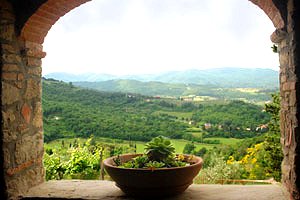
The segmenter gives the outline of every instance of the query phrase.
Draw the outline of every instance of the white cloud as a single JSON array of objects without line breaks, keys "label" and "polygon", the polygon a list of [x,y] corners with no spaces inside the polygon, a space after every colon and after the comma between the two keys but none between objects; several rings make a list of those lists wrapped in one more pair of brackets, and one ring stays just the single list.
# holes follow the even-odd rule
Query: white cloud
[{"label": "white cloud", "polygon": [[76,73],[90,72],[120,74],[141,73],[152,73],[160,71],[179,70],[191,68],[230,67],[260,67],[277,69],[278,63],[278,56],[272,53],[269,35],[275,30],[271,22],[261,10],[247,1],[233,0],[222,1],[216,0],[179,0],[175,1],[167,0],[130,0],[126,1],[114,0],[103,0],[99,1],[95,0],[76,9],[57,22],[50,31],[44,43],[44,48],[48,55],[43,61],[43,74],[56,71],[64,71]]}]

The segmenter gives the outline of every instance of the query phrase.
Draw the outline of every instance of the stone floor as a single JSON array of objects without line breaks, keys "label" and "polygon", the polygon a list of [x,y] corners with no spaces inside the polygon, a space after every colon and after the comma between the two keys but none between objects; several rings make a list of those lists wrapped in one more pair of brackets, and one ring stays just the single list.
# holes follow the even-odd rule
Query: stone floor
[{"label": "stone floor", "polygon": [[[86,200],[90,199],[111,200],[133,200],[133,198],[128,197],[115,186],[114,182],[106,181],[94,181],[72,180],[65,180],[61,181],[50,181],[31,189],[27,194],[23,196],[23,199],[67,199]],[[164,198],[167,200],[241,200],[239,199],[248,200],[286,200],[283,190],[279,184],[265,185],[197,185],[193,184],[182,194],[174,197]]]}]

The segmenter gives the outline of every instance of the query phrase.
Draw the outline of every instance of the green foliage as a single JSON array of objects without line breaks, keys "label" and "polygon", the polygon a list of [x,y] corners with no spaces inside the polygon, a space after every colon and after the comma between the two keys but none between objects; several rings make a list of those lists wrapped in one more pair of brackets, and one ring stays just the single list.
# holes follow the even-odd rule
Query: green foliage
[{"label": "green foliage", "polygon": [[72,178],[81,179],[93,179],[98,178],[100,169],[100,159],[99,155],[103,147],[90,145],[93,138],[89,138],[83,146],[80,145],[77,139],[74,140],[75,146],[68,147],[65,145],[61,145],[61,148],[48,150],[49,148],[46,149],[46,154],[44,154],[44,164],[46,171],[46,180],[57,179],[55,180]]},{"label": "green foliage", "polygon": [[278,46],[274,44],[273,45],[271,48],[273,52],[274,53],[278,53]]},{"label": "green foliage", "polygon": [[188,143],[184,146],[183,153],[186,154],[190,154],[195,150],[196,146],[192,143]]},{"label": "green foliage", "polygon": [[161,75],[152,77],[138,77],[134,80],[126,79],[114,79],[112,76],[108,81],[86,82],[75,82],[74,84],[78,86],[95,89],[103,91],[138,93],[151,96],[175,96],[177,97],[187,95],[197,95],[213,97],[221,99],[235,99],[244,98],[251,102],[259,100],[260,101],[265,101],[270,99],[268,93],[261,91],[245,93],[244,91],[233,90],[232,88],[240,87],[247,88],[262,88],[271,89],[278,88],[279,85],[278,80],[278,72],[268,69],[249,69],[225,68],[224,69],[198,70],[190,70],[179,72],[171,72]]},{"label": "green foliage", "polygon": [[56,154],[53,154],[53,152],[50,156],[47,152],[47,154],[44,154],[44,160],[43,158],[44,165],[46,169],[46,180],[50,180],[54,179],[57,180],[62,179],[66,170],[65,167],[65,165],[61,160],[60,156]]},{"label": "green foliage", "polygon": [[275,93],[277,94],[272,94],[272,102],[270,103],[265,104],[265,111],[270,114],[271,118],[270,122],[268,123],[269,129],[269,134],[276,135],[276,136],[280,136],[280,125],[279,127],[280,120],[279,116],[280,106],[280,98],[279,93]]},{"label": "green foliage", "polygon": [[208,123],[212,126],[209,128],[204,128],[208,132],[203,136],[208,137],[214,137],[239,138],[252,137],[260,135],[267,130],[261,131],[256,130],[260,125],[265,124],[270,120],[270,116],[259,106],[253,104],[249,104],[241,101],[233,101],[227,104],[215,105],[205,105],[201,107],[197,110],[192,117],[192,121],[193,120],[204,126],[205,123]]},{"label": "green foliage", "polygon": [[66,169],[65,174],[74,177],[83,177],[88,178],[88,176],[92,176],[96,174],[99,170],[100,164],[99,155],[98,151],[97,151],[93,153],[90,152],[87,146],[83,147],[79,147],[72,149],[70,149],[71,153],[70,159],[66,164]]},{"label": "green foliage", "polygon": [[171,157],[174,155],[175,151],[175,149],[169,140],[161,136],[160,136],[153,138],[150,142],[145,145],[145,153],[151,161],[162,161],[169,157]]},{"label": "green foliage", "polygon": [[224,155],[223,160],[227,161],[227,165],[239,165],[240,168],[243,169],[240,178],[255,179],[262,179],[273,178],[278,181],[282,180],[281,179],[281,164],[283,155],[282,154],[280,142],[279,117],[280,103],[280,99],[278,94],[274,94],[272,102],[265,105],[265,110],[271,115],[271,119],[268,124],[269,130],[264,136],[256,137],[258,138],[247,139],[235,146],[223,146],[208,152],[204,155],[205,163],[205,168],[210,167],[215,167],[213,154],[216,153],[219,155]]},{"label": "green foliage", "polygon": [[114,159],[116,166],[118,166],[124,168],[148,168],[155,169],[153,168],[176,167],[184,166],[188,165],[188,162],[185,162],[185,157],[182,155],[175,156],[175,149],[171,143],[171,141],[166,138],[162,136],[159,136],[154,138],[149,142],[145,145],[145,154],[136,157],[131,160],[124,163],[116,162]]},{"label": "green foliage", "polygon": [[145,166],[145,167],[150,168],[161,168],[165,167],[166,164],[163,162],[154,161],[150,161],[146,163]]},{"label": "green foliage", "polygon": [[[217,144],[218,141],[209,142],[200,138],[195,137],[191,134],[186,134],[188,128],[199,128],[197,126],[208,122],[213,124],[212,129],[207,130],[203,137],[213,137],[217,136],[242,138],[247,137],[252,137],[261,133],[254,131],[257,125],[262,124],[268,119],[268,115],[261,112],[261,107],[241,102],[235,102],[224,104],[213,105],[207,104],[199,104],[183,103],[179,100],[175,100],[157,99],[136,94],[112,93],[81,89],[62,82],[55,81],[43,80],[43,90],[44,138],[46,142],[60,138],[82,137],[86,138],[93,134],[98,137],[107,137],[125,140],[148,141],[152,138],[161,135],[175,139],[179,139],[184,138],[192,141],[212,143]],[[195,125],[187,125],[190,120],[194,121]],[[249,125],[252,131],[244,131]],[[183,121],[180,116],[193,116],[191,117],[184,117]],[[222,125],[222,129],[217,128]],[[176,112],[176,116],[172,114]]]},{"label": "green foliage", "polygon": [[[222,164],[220,158],[218,162],[212,158],[215,152],[225,163],[233,157],[234,161],[230,165],[238,165],[244,170],[237,172],[244,178],[256,177],[261,178],[273,177],[277,180],[280,180],[282,154],[279,139],[279,95],[273,95],[273,102],[265,106],[265,112],[258,106],[238,101],[215,104],[199,104],[183,103],[178,100],[157,99],[136,94],[112,93],[81,89],[61,82],[43,80],[43,105],[45,138],[45,142],[61,138],[72,138],[76,137],[91,138],[83,145],[81,141],[76,139],[67,144],[67,139],[59,141],[62,149],[48,148],[44,157],[47,180],[67,178],[95,178],[99,172],[100,161],[99,152],[105,148],[104,158],[129,151],[120,145],[123,140],[148,141],[152,138],[161,135],[177,139],[184,138],[194,142],[198,149],[200,143],[212,143],[218,145],[208,145],[198,150],[190,144],[186,146],[184,152],[205,157],[204,168],[211,168],[211,172],[220,171]],[[142,167],[157,168],[163,160],[164,167],[177,166],[184,166],[185,162],[175,157],[173,147],[162,137],[151,143],[147,150],[149,157],[139,157],[128,163],[126,167],[138,168]],[[251,157],[255,159],[258,166],[239,163],[246,156],[250,154],[248,150],[261,142],[262,146]],[[247,139],[237,145],[231,142],[226,145],[221,145],[223,138],[207,138],[217,136],[238,138],[255,137],[251,139]],[[106,143],[115,143],[111,145],[98,145],[95,138],[102,137],[119,139],[118,143],[106,138]],[[268,123],[268,134],[255,130],[257,126]],[[212,123],[212,129],[202,130],[200,126],[205,123]],[[181,147],[180,153],[186,143],[182,140],[175,140]],[[195,130],[202,135],[199,136],[188,130]],[[237,170],[233,166],[229,166],[231,171]],[[162,155],[165,155],[164,159],[156,159]],[[166,147],[167,151],[162,151],[161,147]],[[194,124],[187,125],[192,120]],[[140,144],[135,143],[138,149]],[[219,147],[212,150],[213,146]],[[245,130],[250,127],[250,131]],[[218,166],[214,170],[214,165]]]},{"label": "green foliage", "polygon": [[116,93],[100,92],[92,90],[81,89],[62,82],[43,80],[43,104],[45,143],[59,138],[84,137],[86,138],[93,134],[98,137],[107,137],[124,140],[147,141],[156,136],[163,135],[172,138],[181,138],[188,126],[186,123],[176,121],[173,117],[164,115],[157,115],[151,114],[159,108],[158,102],[147,102],[146,100],[152,97],[147,97],[135,94],[133,95],[127,95],[123,93]]},{"label": "green foliage", "polygon": [[280,142],[280,120],[279,116],[280,108],[280,97],[278,93],[277,94],[273,94],[272,97],[273,101],[272,102],[265,105],[265,110],[271,115],[271,119],[269,123],[268,122],[269,130],[269,131],[266,136],[264,143],[265,155],[264,153],[265,166],[267,173],[272,175],[273,176],[275,180],[280,181],[281,179],[281,164],[283,157],[282,148]]},{"label": "green foliage", "polygon": [[197,151],[196,150],[193,154],[197,156],[202,157],[205,155],[208,150],[204,147],[203,147]]},{"label": "green foliage", "polygon": [[228,165],[224,159],[224,155],[223,157],[221,154],[213,153],[212,153],[210,162],[208,166],[200,171],[199,176],[196,180],[196,182],[198,181],[199,183],[199,179],[205,180],[206,183],[210,183],[215,184],[219,182],[221,180],[236,179],[240,179],[242,176],[243,172],[243,168],[240,167],[238,163]]}]

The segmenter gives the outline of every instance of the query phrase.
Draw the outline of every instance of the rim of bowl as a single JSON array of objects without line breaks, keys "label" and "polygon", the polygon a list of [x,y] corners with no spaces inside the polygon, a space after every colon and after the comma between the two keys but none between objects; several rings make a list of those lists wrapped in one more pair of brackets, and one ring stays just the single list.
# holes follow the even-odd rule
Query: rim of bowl
[{"label": "rim of bowl", "polygon": [[[193,155],[192,155],[196,161],[196,162],[190,165],[186,166],[177,167],[165,168],[156,168],[152,169],[148,168],[123,168],[113,165],[109,164],[108,162],[112,160],[112,159],[118,157],[116,156],[110,157],[105,159],[103,162],[104,166],[107,166],[111,168],[123,170],[143,171],[157,171],[172,170],[186,168],[192,168],[199,165],[203,166],[203,159],[200,157]],[[121,154],[120,157],[125,156],[130,156],[137,155],[135,156],[144,155],[142,154]],[[181,154],[185,156],[189,156],[191,155],[185,154]],[[178,155],[177,153],[176,155]]]}]

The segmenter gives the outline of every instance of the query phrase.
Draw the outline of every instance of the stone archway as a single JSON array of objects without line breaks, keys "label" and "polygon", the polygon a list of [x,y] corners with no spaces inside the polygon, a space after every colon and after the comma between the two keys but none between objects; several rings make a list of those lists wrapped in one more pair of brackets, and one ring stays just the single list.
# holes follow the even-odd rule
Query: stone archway
[{"label": "stone archway", "polygon": [[[42,44],[48,32],[52,26],[58,19],[70,11],[79,6],[91,0],[70,0],[72,1],[62,0],[58,1],[52,0],[48,0],[37,9],[28,19],[24,24],[20,24],[19,29],[20,27],[20,36],[23,40],[32,42]],[[275,28],[278,29],[284,28],[285,22],[284,18],[279,9],[275,5],[272,0],[249,0],[261,8],[268,16],[273,23]]]},{"label": "stone archway", "polygon": [[[1,179],[3,184],[1,196],[14,198],[18,195],[24,193],[30,188],[44,181],[44,171],[42,163],[43,149],[42,117],[41,104],[41,59],[46,56],[42,44],[46,35],[52,26],[60,17],[89,0],[30,0],[26,1],[8,0],[0,0],[0,23],[1,29],[0,34],[1,46],[0,50],[1,56],[1,108],[3,121],[1,125],[1,145],[2,153],[0,157],[1,169]],[[300,165],[297,161],[299,157],[299,136],[298,121],[300,117],[298,109],[300,100],[299,96],[300,90],[298,81],[300,77],[299,44],[300,27],[294,25],[299,23],[300,6],[298,0],[250,0],[261,8],[270,18],[276,29],[271,38],[273,42],[279,44],[280,66],[280,88],[282,100],[281,109],[281,141],[285,155],[282,168],[283,174],[282,182],[290,193],[292,199],[299,199]]]}]

